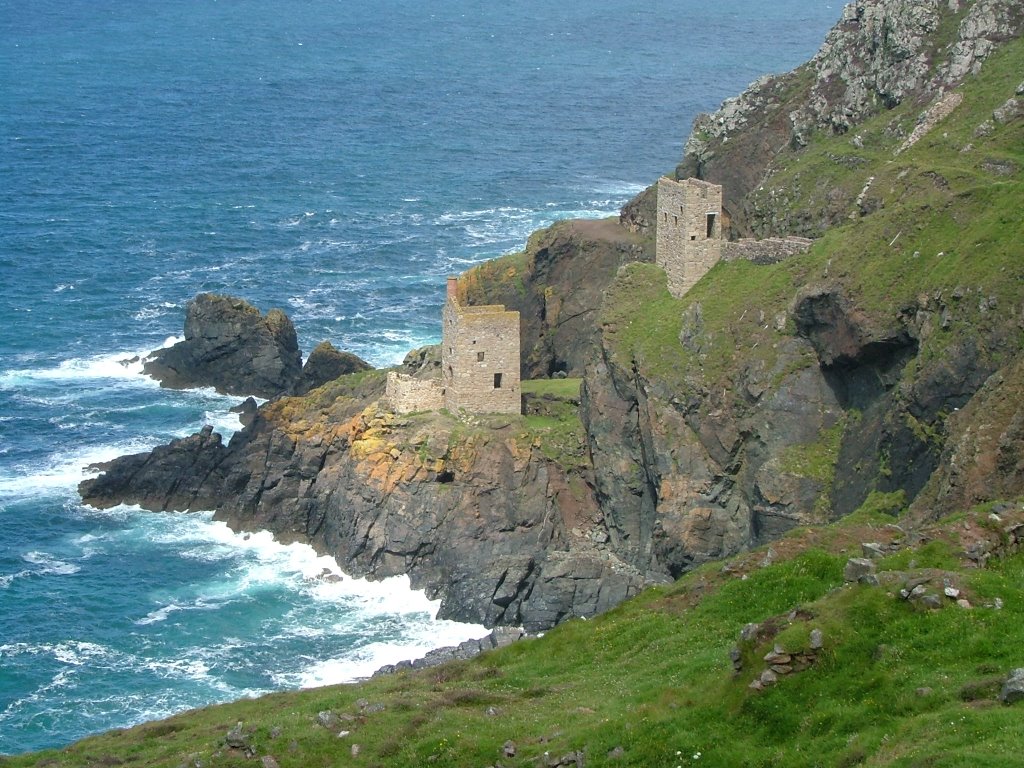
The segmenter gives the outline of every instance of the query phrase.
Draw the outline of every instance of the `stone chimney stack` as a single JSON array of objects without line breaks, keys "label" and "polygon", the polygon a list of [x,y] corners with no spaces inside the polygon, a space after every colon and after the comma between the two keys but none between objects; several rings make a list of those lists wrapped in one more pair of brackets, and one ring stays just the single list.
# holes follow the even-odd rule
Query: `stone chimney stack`
[{"label": "stone chimney stack", "polygon": [[447,300],[452,301],[456,300],[458,279],[456,276],[449,276],[447,279],[447,295],[446,293]]}]

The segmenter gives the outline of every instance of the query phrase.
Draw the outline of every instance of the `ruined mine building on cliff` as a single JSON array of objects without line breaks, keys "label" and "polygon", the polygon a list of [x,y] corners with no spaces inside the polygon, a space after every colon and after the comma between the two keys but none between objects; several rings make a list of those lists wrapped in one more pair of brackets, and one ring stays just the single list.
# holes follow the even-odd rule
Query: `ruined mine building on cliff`
[{"label": "ruined mine building on cliff", "polygon": [[520,317],[518,312],[506,310],[503,305],[461,306],[457,296],[457,278],[448,277],[447,296],[442,319],[442,379],[445,407],[452,412],[463,410],[476,413],[521,413],[520,370]]},{"label": "ruined mine building on cliff", "polygon": [[447,296],[442,315],[442,380],[423,381],[392,372],[388,375],[386,401],[397,414],[445,408],[451,412],[520,414],[522,410],[520,380],[520,317],[518,312],[506,310],[503,305],[461,306],[457,294],[457,277],[448,277]]},{"label": "ruined mine building on cliff", "polygon": [[656,263],[666,271],[669,292],[679,299],[722,258],[722,186],[692,178],[678,182],[662,176],[657,183]]},{"label": "ruined mine building on cliff", "polygon": [[771,237],[763,239],[743,238],[731,240],[724,236],[724,230],[728,229],[728,216],[723,207],[723,187],[693,177],[679,182],[662,176],[657,186],[656,263],[666,271],[669,294],[680,299],[719,261],[745,260],[758,264],[772,264],[805,252],[812,246],[813,240],[796,236]]}]

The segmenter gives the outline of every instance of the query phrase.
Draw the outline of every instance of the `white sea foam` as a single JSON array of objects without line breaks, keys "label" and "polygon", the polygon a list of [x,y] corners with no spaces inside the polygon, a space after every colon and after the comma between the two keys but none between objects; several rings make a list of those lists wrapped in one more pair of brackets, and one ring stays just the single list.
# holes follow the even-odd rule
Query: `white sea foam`
[{"label": "white sea foam", "polygon": [[119,456],[143,451],[152,448],[151,444],[141,440],[134,440],[105,446],[89,447],[50,457],[49,465],[33,472],[14,467],[13,472],[0,474],[0,495],[10,495],[14,496],[35,495],[42,491],[73,490],[84,478],[96,475],[96,471],[88,469],[90,465],[109,461]]},{"label": "white sea foam", "polygon": [[8,370],[0,375],[0,389],[20,389],[35,382],[59,382],[107,379],[116,380],[135,379],[153,387],[159,386],[147,377],[138,376],[142,371],[142,361],[140,353],[123,352],[86,358],[75,358],[64,361],[53,367]]},{"label": "white sea foam", "polygon": [[[314,685],[314,681],[336,682],[369,674],[381,665],[419,656],[434,647],[455,644],[472,637],[482,637],[488,631],[481,626],[435,619],[441,603],[427,599],[424,592],[412,590],[407,576],[399,576],[375,582],[345,576],[334,558],[316,553],[311,546],[299,543],[281,544],[268,532],[236,533],[207,514],[158,516],[146,533],[148,540],[177,550],[182,557],[214,560],[240,557],[229,577],[196,586],[199,596],[189,600],[171,599],[135,622],[139,625],[158,624],[177,611],[216,609],[226,602],[271,589],[282,589],[301,595],[300,604],[310,600],[321,607],[308,616],[306,607],[291,614],[280,634],[288,636],[319,637],[326,635],[350,635],[359,625],[393,616],[400,624],[404,642],[370,644],[370,650],[358,649],[340,658],[314,662],[314,669],[291,674],[291,685]],[[159,517],[172,524],[159,525]]]},{"label": "white sea foam", "polygon": [[484,637],[489,630],[481,626],[448,621],[422,622],[414,626],[407,622],[405,628],[410,634],[404,643],[372,642],[339,657],[315,661],[299,672],[282,674],[275,677],[275,682],[307,688],[350,682],[370,676],[382,666],[422,657],[432,649],[448,646],[454,646],[468,639],[478,639]]},{"label": "white sea foam", "polygon": [[58,559],[48,553],[37,551],[31,551],[26,553],[22,554],[22,560],[38,567],[32,570],[35,574],[40,575],[50,574],[57,575],[71,575],[80,571],[81,567]]}]

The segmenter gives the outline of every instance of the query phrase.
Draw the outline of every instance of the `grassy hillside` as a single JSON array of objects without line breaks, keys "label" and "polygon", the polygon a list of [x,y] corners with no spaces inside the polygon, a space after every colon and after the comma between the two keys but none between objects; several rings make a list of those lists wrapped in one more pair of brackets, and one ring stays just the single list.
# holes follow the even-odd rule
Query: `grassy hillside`
[{"label": "grassy hillside", "polygon": [[[997,551],[1024,520],[1024,504],[1000,505],[998,523],[987,506],[919,533],[926,543],[913,547],[887,517],[866,510],[831,528],[797,531],[773,546],[687,575],[674,585],[652,590],[593,621],[572,621],[546,634],[469,661],[371,680],[363,684],[281,694],[186,713],[164,721],[90,738],[64,750],[0,760],[2,766],[245,766],[269,755],[278,766],[484,766],[488,765],[739,766],[1018,766],[1024,747],[1020,707],[1000,704],[995,697],[1008,669],[1024,665],[1024,554],[993,557],[985,569],[974,568],[964,549],[982,539]],[[821,631],[822,643],[806,670],[780,676],[779,682],[758,691],[749,686],[768,667],[763,657],[775,650],[808,654],[813,630]],[[877,562],[879,586],[843,582],[844,563],[862,541],[878,541],[887,554]],[[940,602],[935,610],[899,596],[899,590],[921,579]],[[941,593],[948,584],[972,605],[965,609]],[[729,650],[738,649],[743,669],[734,673]]]},{"label": "grassy hillside", "polygon": [[[763,359],[771,370],[779,343],[794,332],[787,315],[796,292],[808,285],[841,284],[851,300],[878,327],[896,324],[900,311],[918,306],[922,296],[959,305],[962,311],[950,313],[948,326],[924,340],[923,356],[937,355],[954,340],[978,334],[1020,311],[1024,296],[1024,220],[1019,213],[1024,197],[1024,118],[999,124],[992,113],[1014,95],[1024,71],[1024,41],[1017,40],[993,55],[980,76],[963,87],[963,104],[906,152],[895,154],[923,110],[909,103],[871,119],[852,136],[816,135],[807,149],[786,153],[753,202],[773,210],[781,221],[827,205],[832,189],[849,188],[836,199],[851,199],[863,192],[861,205],[848,211],[848,224],[831,230],[805,255],[764,267],[741,261],[719,264],[680,301],[669,296],[661,269],[645,264],[629,265],[609,292],[602,318],[615,338],[620,357],[641,361],[644,375],[676,392],[725,383],[737,360]],[[681,348],[678,341],[685,322],[694,325],[693,307],[700,305],[700,329],[692,343]]]}]

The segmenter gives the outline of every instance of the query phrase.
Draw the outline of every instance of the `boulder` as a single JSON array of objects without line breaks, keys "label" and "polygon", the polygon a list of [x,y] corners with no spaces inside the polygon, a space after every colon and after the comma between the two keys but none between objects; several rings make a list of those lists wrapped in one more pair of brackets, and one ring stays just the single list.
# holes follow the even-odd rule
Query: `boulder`
[{"label": "boulder", "polygon": [[1011,671],[1003,685],[999,697],[1000,701],[1006,704],[1012,704],[1024,699],[1024,668],[1018,668]]},{"label": "boulder", "polygon": [[183,341],[150,354],[144,363],[144,372],[156,379],[165,387],[179,389],[208,386],[226,394],[249,395],[271,398],[291,389],[300,379],[302,363],[294,327],[290,319],[280,310],[272,309],[265,316],[243,299],[211,294],[200,294],[187,305]]},{"label": "boulder", "polygon": [[851,582],[861,581],[875,574],[876,566],[873,561],[866,558],[850,558],[847,563],[844,569],[844,581]]}]

